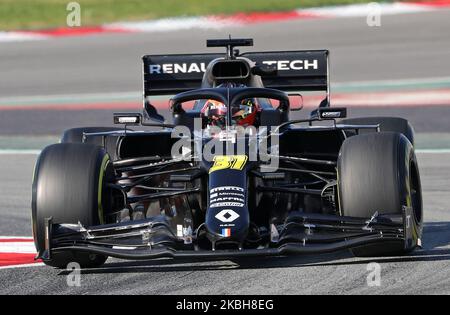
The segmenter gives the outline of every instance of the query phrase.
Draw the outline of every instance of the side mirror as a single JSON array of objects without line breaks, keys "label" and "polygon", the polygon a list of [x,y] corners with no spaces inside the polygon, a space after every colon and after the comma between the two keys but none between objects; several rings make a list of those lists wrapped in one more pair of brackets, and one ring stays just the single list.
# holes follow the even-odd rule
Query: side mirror
[{"label": "side mirror", "polygon": [[317,109],[317,115],[316,117],[320,120],[335,119],[339,119],[346,118],[347,116],[347,110],[348,109],[339,107],[340,108],[333,108],[327,107],[329,108],[321,108]]},{"label": "side mirror", "polygon": [[290,110],[293,111],[298,111],[302,110],[304,106],[303,97],[301,94],[297,93],[291,93],[293,94],[288,94],[290,102]]},{"label": "side mirror", "polygon": [[158,113],[156,108],[147,100],[145,100],[144,105],[144,113],[147,119],[162,123],[165,121],[164,117]]},{"label": "side mirror", "polygon": [[138,113],[115,113],[114,112],[113,117],[114,124],[131,125],[140,125],[142,122],[142,114]]}]

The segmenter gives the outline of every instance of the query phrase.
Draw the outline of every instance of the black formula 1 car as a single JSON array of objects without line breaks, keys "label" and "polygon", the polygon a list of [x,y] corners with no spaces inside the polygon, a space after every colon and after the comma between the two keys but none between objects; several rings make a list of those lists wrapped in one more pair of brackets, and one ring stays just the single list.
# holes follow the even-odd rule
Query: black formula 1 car
[{"label": "black formula 1 car", "polygon": [[[194,257],[217,259],[251,256],[282,256],[290,254],[317,254],[349,249],[357,256],[402,255],[421,246],[423,210],[419,172],[414,150],[414,133],[409,123],[402,118],[378,117],[346,119],[346,109],[330,107],[328,51],[239,52],[235,47],[254,45],[251,39],[207,40],[208,47],[226,47],[226,54],[155,55],[143,56],[144,82],[144,113],[114,113],[114,122],[123,126],[67,129],[59,143],[48,146],[41,152],[35,168],[32,193],[32,217],[33,233],[38,255],[47,265],[63,268],[71,261],[86,267],[101,266],[107,258],[140,259]],[[294,99],[303,91],[323,91],[324,99],[307,120],[289,120],[290,112],[302,108]],[[175,95],[169,101],[174,123],[167,123],[151,103],[154,95]]]}]

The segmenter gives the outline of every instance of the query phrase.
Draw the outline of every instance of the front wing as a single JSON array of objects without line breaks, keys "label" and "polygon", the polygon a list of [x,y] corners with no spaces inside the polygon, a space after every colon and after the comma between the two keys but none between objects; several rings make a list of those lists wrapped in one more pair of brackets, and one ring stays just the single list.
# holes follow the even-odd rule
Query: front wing
[{"label": "front wing", "polygon": [[221,259],[257,256],[283,256],[295,254],[322,254],[376,244],[383,244],[408,251],[420,246],[418,226],[415,222],[411,208],[404,207],[402,215],[390,216],[375,216],[368,220],[359,218],[298,213],[288,217],[280,231],[279,238],[263,248],[226,250],[208,250],[200,249],[195,244],[196,239],[195,232],[191,243],[182,238],[177,237],[164,217],[156,217],[152,219],[97,226],[86,228],[79,224],[54,224],[51,218],[46,219],[46,240],[45,249],[36,258],[48,260],[56,253],[68,251],[79,251],[108,256],[121,259],[142,260],[161,258],[196,258]]}]

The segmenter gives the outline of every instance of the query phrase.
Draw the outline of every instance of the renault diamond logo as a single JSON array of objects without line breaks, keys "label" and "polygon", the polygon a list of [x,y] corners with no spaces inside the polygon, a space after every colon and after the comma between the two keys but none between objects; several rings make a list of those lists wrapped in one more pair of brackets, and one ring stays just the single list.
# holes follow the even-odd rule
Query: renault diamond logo
[{"label": "renault diamond logo", "polygon": [[230,223],[234,221],[241,216],[231,209],[227,209],[219,212],[215,217],[216,218],[222,222],[226,223]]}]

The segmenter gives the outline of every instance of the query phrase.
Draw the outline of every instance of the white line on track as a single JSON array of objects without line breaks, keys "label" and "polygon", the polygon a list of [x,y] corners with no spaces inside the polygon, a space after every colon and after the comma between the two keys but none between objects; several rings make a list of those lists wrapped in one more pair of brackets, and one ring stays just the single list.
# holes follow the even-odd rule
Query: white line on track
[{"label": "white line on track", "polygon": [[448,154],[450,153],[450,149],[444,148],[442,149],[417,149],[415,152],[419,154]]},{"label": "white line on track", "polygon": [[392,86],[417,85],[428,84],[441,84],[450,83],[450,77],[429,77],[425,78],[417,78],[395,79],[378,80],[362,81],[357,81],[339,82],[331,83],[331,86],[337,88],[341,88],[356,87],[360,88],[365,87],[373,87],[389,85]]},{"label": "white line on track", "polygon": [[0,267],[0,270],[13,269],[21,268],[25,268],[38,267],[45,266],[45,264],[43,263],[33,263],[31,264],[21,264],[17,265],[5,266]]},{"label": "white line on track", "polygon": [[0,240],[0,254],[8,253],[25,254],[36,254],[36,249],[35,245],[33,241],[25,242],[1,242]]},{"label": "white line on track", "polygon": [[36,155],[40,154],[41,151],[39,150],[21,149],[0,149],[0,155]]},{"label": "white line on track", "polygon": [[15,104],[38,104],[59,103],[94,102],[102,102],[112,100],[142,100],[142,91],[129,91],[125,92],[105,93],[92,93],[70,94],[41,95],[28,96],[24,96],[0,97],[0,104],[14,105]]},{"label": "white line on track", "polygon": [[40,34],[34,34],[22,32],[18,31],[19,32],[6,32],[0,31],[0,42],[17,42],[35,40],[42,40],[49,39],[49,36],[47,36]]},{"label": "white line on track", "polygon": [[[0,262],[5,263],[1,260],[5,258],[5,254],[9,260],[16,255],[17,261],[21,261],[24,257],[24,255],[28,255],[32,254],[34,258],[36,254],[36,250],[34,245],[33,238],[29,236],[0,236]],[[24,268],[44,266],[44,264],[39,262],[31,263],[31,259],[26,258],[26,262],[30,262],[30,263],[14,264],[12,265],[0,266],[0,270],[11,269]]]},{"label": "white line on track", "polygon": [[392,15],[410,13],[424,12],[436,10],[435,6],[426,6],[413,3],[402,3],[397,2],[393,3],[377,3],[377,7],[366,4],[355,4],[336,6],[329,6],[306,9],[300,9],[296,12],[305,12],[318,15],[319,16],[339,18],[337,17],[366,17],[372,13],[374,9],[379,10],[381,15]]}]

